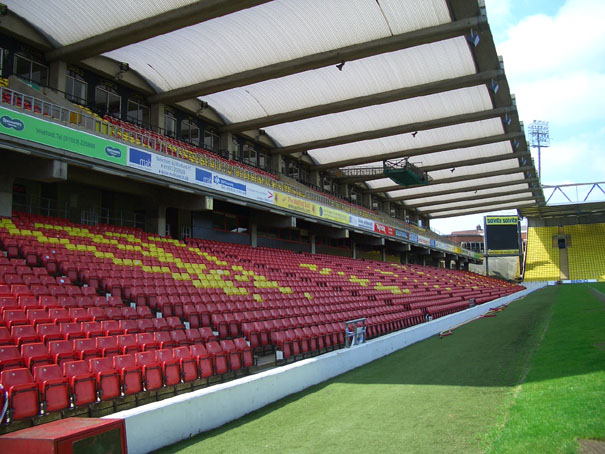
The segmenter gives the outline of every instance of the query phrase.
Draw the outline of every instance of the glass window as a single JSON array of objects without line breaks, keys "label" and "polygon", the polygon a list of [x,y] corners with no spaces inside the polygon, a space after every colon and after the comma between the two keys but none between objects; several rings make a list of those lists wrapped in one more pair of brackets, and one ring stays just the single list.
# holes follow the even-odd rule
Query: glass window
[{"label": "glass window", "polygon": [[243,148],[243,156],[242,161],[247,164],[249,164],[255,166],[257,165],[257,153],[253,146],[249,144],[245,144]]},{"label": "glass window", "polygon": [[86,105],[87,101],[87,96],[88,84],[81,75],[72,70],[68,70],[66,80],[65,97],[69,100],[79,104]]},{"label": "glass window", "polygon": [[44,86],[48,86],[48,68],[44,65],[33,60],[23,55],[15,54],[15,59],[14,72],[18,77],[39,85]]},{"label": "glass window", "polygon": [[165,111],[164,116],[164,132],[166,136],[176,137],[177,121],[173,113]]},{"label": "glass window", "polygon": [[116,117],[120,117],[121,113],[121,99],[117,92],[112,88],[100,85],[95,88],[95,104],[94,106],[96,111],[102,114],[107,114]]},{"label": "glass window", "polygon": [[219,143],[218,136],[213,132],[209,130],[205,130],[204,133],[204,148],[205,148],[210,151],[216,151],[217,148]]},{"label": "glass window", "polygon": [[259,152],[258,157],[258,167],[262,169],[269,169],[270,167],[271,160],[271,156],[268,154],[264,152]]},{"label": "glass window", "polygon": [[199,147],[200,141],[200,130],[198,126],[192,120],[186,119],[181,122],[181,136],[183,140]]},{"label": "glass window", "polygon": [[127,120],[133,123],[141,125],[149,125],[150,121],[150,111],[149,107],[141,103],[134,100],[129,99],[127,105]]},{"label": "glass window", "polygon": [[238,141],[234,138],[232,139],[233,159],[236,160],[241,160],[241,151],[239,141]]}]

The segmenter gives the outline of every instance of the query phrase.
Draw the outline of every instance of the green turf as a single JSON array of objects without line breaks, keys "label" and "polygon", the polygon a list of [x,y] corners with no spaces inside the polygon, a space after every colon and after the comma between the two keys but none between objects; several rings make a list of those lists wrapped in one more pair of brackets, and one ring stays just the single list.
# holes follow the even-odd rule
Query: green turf
[{"label": "green turf", "polygon": [[[605,284],[598,285],[563,286],[554,292],[555,304],[549,328],[533,360],[525,382],[516,398],[503,430],[491,433],[492,443],[489,454],[530,452],[559,453],[573,453],[578,451],[577,438],[605,438]],[[604,293],[600,299],[590,292],[592,287]]]},{"label": "green turf", "polygon": [[[565,340],[578,335],[578,330],[591,330],[594,338],[603,325],[596,298],[589,294],[577,307],[565,303],[579,286],[568,286],[569,290],[551,287],[512,304],[496,317],[478,320],[455,331],[454,335],[441,339],[434,337],[275,403],[215,430],[157,451],[161,453],[330,453],[334,452],[387,453],[435,453],[532,452],[552,452],[564,445],[573,449],[575,436],[592,437],[605,435],[603,408],[603,365],[601,352],[584,344],[594,342],[587,333],[586,342],[575,342],[567,349]],[[554,428],[562,433],[557,441],[543,446],[541,441],[529,442],[538,436],[549,441]],[[561,416],[555,419],[548,410],[555,396]],[[526,381],[522,388],[518,387],[533,358]],[[532,420],[534,430],[525,430],[527,418]],[[551,326],[537,353],[537,349],[547,326]],[[580,432],[578,418],[587,423]]]}]

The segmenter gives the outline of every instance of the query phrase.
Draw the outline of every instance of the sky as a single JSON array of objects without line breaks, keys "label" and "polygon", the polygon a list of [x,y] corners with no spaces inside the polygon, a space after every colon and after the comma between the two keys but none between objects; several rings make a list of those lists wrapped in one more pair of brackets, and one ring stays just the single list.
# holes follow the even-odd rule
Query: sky
[{"label": "sky", "polygon": [[[542,185],[605,182],[605,0],[486,0],[487,17],[496,46],[497,53],[503,57],[505,73],[512,93],[515,97],[520,118],[524,123],[527,137],[530,124],[535,120],[548,121],[550,130],[550,147],[541,150]],[[467,230],[483,224],[483,214],[431,221],[431,227],[445,234],[458,230]],[[605,194],[595,189],[589,200],[605,200]],[[549,203],[561,203],[565,201],[557,191]],[[580,199],[591,187],[579,188]],[[534,164],[538,167],[537,151],[532,149]],[[545,188],[544,193],[547,200],[553,190]],[[514,214],[516,211],[504,211],[497,214]]]}]

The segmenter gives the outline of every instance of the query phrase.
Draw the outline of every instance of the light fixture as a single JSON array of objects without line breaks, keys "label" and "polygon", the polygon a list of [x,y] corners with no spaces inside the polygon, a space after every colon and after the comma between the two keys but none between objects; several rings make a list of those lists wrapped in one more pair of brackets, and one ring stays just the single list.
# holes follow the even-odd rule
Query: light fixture
[{"label": "light fixture", "polygon": [[455,167],[451,169],[451,170],[449,171],[453,173],[456,169]]},{"label": "light fixture", "polygon": [[488,86],[488,87],[495,95],[498,91],[499,89],[499,85],[493,78]]},{"label": "light fixture", "polygon": [[415,138],[418,133],[418,131],[416,131],[411,134],[413,138],[414,137]]},{"label": "light fixture", "polygon": [[512,122],[512,117],[511,119],[510,115],[506,114],[503,121],[504,121],[505,125],[509,126]]},{"label": "light fixture", "polygon": [[8,13],[8,7],[6,4],[2,3],[0,3],[0,16],[6,16]]},{"label": "light fixture", "polygon": [[342,62],[336,65],[337,69],[340,71],[342,71],[345,64],[345,61],[342,61]]},{"label": "light fixture", "polygon": [[119,66],[120,71],[125,72],[129,71],[130,69],[129,64],[125,62],[121,62],[120,61]]},{"label": "light fixture", "polygon": [[475,47],[477,47],[480,41],[480,37],[478,33],[472,29],[471,29],[469,33],[466,37],[467,41],[473,45]]}]

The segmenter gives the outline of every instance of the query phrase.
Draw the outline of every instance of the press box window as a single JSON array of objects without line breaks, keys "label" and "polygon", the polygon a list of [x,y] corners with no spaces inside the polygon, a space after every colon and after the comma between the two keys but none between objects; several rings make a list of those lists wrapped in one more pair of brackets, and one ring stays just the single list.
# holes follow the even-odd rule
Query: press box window
[{"label": "press box window", "polygon": [[253,146],[246,144],[245,144],[243,148],[243,154],[242,161],[247,164],[249,164],[255,166],[257,165],[257,153]]},{"label": "press box window", "polygon": [[73,71],[69,70],[67,73],[66,80],[65,97],[69,100],[79,104],[86,105],[87,101],[87,95],[88,85],[82,76]]},{"label": "press box window", "polygon": [[204,130],[204,148],[205,148],[210,151],[215,151],[218,146],[218,139],[219,139],[217,135],[211,131],[206,130],[205,132]]},{"label": "press box window", "polygon": [[95,110],[104,114],[107,114],[119,118],[121,114],[121,99],[117,92],[111,88],[103,86],[97,86],[95,89]]},{"label": "press box window", "polygon": [[164,117],[164,127],[165,135],[171,137],[176,137],[177,127],[177,121],[173,114],[169,112],[165,112]]},{"label": "press box window", "polygon": [[234,138],[232,141],[233,155],[233,159],[239,161],[241,160],[241,151],[239,142]]},{"label": "press box window", "polygon": [[181,136],[183,140],[199,147],[200,139],[200,128],[190,120],[186,119],[181,122]]},{"label": "press box window", "polygon": [[43,86],[48,86],[48,68],[44,65],[33,60],[23,55],[15,54],[14,67],[14,73],[19,77],[33,83]]},{"label": "press box window", "polygon": [[136,101],[132,100],[128,100],[127,109],[127,120],[134,123],[141,125],[148,125],[150,122],[150,111],[149,107]]}]

